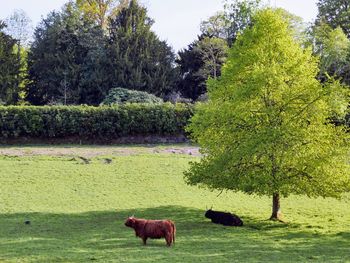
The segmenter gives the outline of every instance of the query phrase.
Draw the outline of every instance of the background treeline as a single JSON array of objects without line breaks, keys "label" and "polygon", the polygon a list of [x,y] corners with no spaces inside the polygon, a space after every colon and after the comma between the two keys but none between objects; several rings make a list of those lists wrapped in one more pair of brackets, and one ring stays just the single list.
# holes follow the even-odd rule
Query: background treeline
[{"label": "background treeline", "polygon": [[[16,11],[4,21],[0,21],[0,105],[78,105],[83,104],[99,106],[105,99],[122,93],[123,89],[147,92],[165,101],[180,102],[189,102],[199,100],[206,100],[206,82],[209,77],[216,78],[220,76],[222,67],[228,55],[229,49],[235,42],[238,35],[246,28],[254,23],[252,17],[263,5],[261,0],[226,0],[222,10],[202,22],[200,26],[201,32],[197,39],[176,54],[171,47],[151,30],[154,21],[148,16],[146,8],[136,0],[73,0],[66,3],[60,12],[52,12],[38,24],[34,31],[34,36],[30,36],[30,20],[24,12]],[[346,85],[350,85],[350,5],[344,4],[344,0],[318,0],[319,13],[316,20],[310,25],[305,24],[301,18],[289,13],[283,9],[279,9],[289,21],[296,38],[303,47],[312,49],[315,55],[320,57],[320,72],[318,78],[325,83],[330,77],[336,78]],[[126,98],[130,93],[120,95]]]}]

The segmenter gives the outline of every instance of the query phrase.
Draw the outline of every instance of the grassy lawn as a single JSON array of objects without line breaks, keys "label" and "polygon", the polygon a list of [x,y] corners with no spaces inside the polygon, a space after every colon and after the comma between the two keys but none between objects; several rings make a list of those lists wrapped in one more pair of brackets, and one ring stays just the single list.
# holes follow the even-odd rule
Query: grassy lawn
[{"label": "grassy lawn", "polygon": [[[282,200],[282,210],[289,224],[274,223],[266,220],[270,216],[271,203],[270,199],[236,193],[224,193],[218,197],[218,193],[187,186],[183,180],[182,173],[188,166],[189,161],[199,160],[197,154],[192,154],[193,149],[185,146],[174,146],[174,148],[137,146],[129,147],[53,147],[41,147],[0,147],[1,156],[0,161],[1,172],[0,181],[0,262],[266,262],[350,262],[350,196],[345,196],[343,200],[325,199],[311,199],[293,196]],[[128,215],[151,219],[169,218],[175,221],[177,228],[176,247],[166,248],[164,240],[150,240],[147,246],[143,246],[140,239],[135,237],[133,231],[122,224]],[[205,208],[213,205],[214,209],[234,212],[241,216],[245,224],[243,228],[232,228],[211,224],[204,216]],[[30,226],[25,224],[25,220],[31,220]]]}]

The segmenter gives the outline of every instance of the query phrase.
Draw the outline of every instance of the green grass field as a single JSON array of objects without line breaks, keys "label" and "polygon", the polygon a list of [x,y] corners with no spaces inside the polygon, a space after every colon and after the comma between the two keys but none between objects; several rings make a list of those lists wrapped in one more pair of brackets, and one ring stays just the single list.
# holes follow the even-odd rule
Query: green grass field
[{"label": "green grass field", "polygon": [[[282,210],[288,223],[284,224],[266,220],[270,215],[271,203],[270,199],[236,193],[224,193],[217,198],[218,193],[185,185],[182,173],[188,166],[189,161],[199,160],[197,154],[189,155],[187,146],[160,147],[152,148],[144,146],[124,147],[56,147],[52,148],[42,147],[0,147],[0,172],[0,262],[350,262],[350,196],[346,195],[343,200],[325,199],[311,199],[293,196],[282,200]],[[164,240],[150,240],[147,246],[143,246],[140,239],[136,238],[131,228],[124,227],[124,221],[127,216],[133,214],[137,217],[152,219],[168,218],[175,221],[177,228],[176,246],[167,248]],[[233,228],[211,224],[204,216],[205,208],[213,205],[214,209],[229,211],[240,215],[246,225],[241,228]],[[25,220],[31,220],[30,226],[25,224]]]}]

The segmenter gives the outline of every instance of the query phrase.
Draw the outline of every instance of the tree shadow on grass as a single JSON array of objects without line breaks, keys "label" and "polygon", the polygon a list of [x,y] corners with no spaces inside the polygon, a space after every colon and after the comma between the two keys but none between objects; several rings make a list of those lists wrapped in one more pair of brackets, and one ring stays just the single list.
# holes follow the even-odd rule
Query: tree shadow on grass
[{"label": "tree shadow on grass", "polygon": [[[0,261],[55,262],[155,262],[272,262],[344,262],[350,259],[348,252],[350,244],[350,233],[345,232],[328,235],[316,235],[314,229],[308,229],[296,224],[284,224],[267,221],[258,221],[253,218],[243,218],[245,227],[226,227],[210,223],[204,216],[204,211],[180,206],[168,206],[133,210],[121,210],[101,212],[91,212],[76,214],[54,214],[36,213],[0,214]],[[161,219],[168,218],[175,221],[177,229],[176,246],[169,248],[165,247],[165,240],[150,240],[147,246],[143,246],[141,240],[135,237],[133,230],[124,226],[124,219],[133,214],[137,217],[151,219]],[[25,220],[30,220],[30,224],[25,224]]]}]

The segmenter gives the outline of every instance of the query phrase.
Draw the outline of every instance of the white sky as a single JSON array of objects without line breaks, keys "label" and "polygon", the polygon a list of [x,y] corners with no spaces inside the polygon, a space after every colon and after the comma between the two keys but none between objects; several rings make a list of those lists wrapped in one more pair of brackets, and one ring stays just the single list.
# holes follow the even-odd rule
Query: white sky
[{"label": "white sky", "polygon": [[[176,50],[183,48],[192,42],[200,32],[199,27],[201,21],[206,19],[218,11],[223,9],[223,0],[141,0],[148,8],[149,14],[155,21],[153,29],[162,40],[166,40]],[[39,22],[42,16],[46,16],[50,11],[60,9],[67,0],[0,0],[0,19],[4,19],[10,15],[14,9],[23,9],[33,21],[34,26]],[[302,17],[307,22],[311,22],[315,18],[317,13],[316,0],[264,0],[274,6],[282,7],[290,12]]]}]

